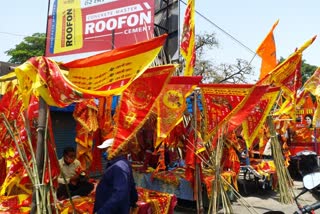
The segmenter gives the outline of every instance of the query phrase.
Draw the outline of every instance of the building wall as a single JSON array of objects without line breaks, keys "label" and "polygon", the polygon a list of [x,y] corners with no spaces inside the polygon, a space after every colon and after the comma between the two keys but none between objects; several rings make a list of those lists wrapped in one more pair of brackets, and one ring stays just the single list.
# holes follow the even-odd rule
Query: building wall
[{"label": "building wall", "polygon": [[51,115],[53,132],[56,145],[57,155],[58,153],[58,158],[61,158],[63,153],[63,149],[68,146],[73,146],[76,150],[76,144],[75,140],[76,132],[75,126],[76,128],[76,123],[72,115],[72,112],[52,111],[50,113]]}]

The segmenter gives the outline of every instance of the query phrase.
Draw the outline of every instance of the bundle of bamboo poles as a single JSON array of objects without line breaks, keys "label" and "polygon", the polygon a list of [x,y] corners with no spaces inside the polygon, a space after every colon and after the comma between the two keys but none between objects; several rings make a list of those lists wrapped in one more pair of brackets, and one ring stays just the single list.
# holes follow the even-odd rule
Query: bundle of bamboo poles
[{"label": "bundle of bamboo poles", "polygon": [[[30,180],[33,186],[32,197],[33,199],[30,213],[33,214],[35,213],[40,214],[47,213],[49,214],[54,213],[58,213],[57,200],[56,195],[56,191],[53,187],[53,182],[51,174],[51,166],[50,159],[48,155],[47,142],[48,136],[48,123],[49,111],[45,111],[46,116],[43,119],[42,117],[44,125],[42,129],[43,133],[43,138],[41,138],[43,147],[43,156],[42,160],[42,164],[40,168],[37,163],[37,155],[39,154],[35,154],[34,148],[32,144],[31,139],[30,127],[22,112],[19,114],[24,122],[24,125],[27,132],[27,143],[25,146],[22,142],[22,140],[19,134],[21,127],[16,127],[16,121],[9,121],[7,117],[1,112],[1,116],[9,134],[12,138],[14,142],[22,162]],[[44,174],[46,167],[48,167],[49,177],[50,179],[48,184],[45,183],[44,178]],[[71,196],[68,189],[69,199],[74,211],[75,209]],[[28,155],[26,150],[30,151],[31,157],[30,161],[28,158]],[[53,208],[51,202],[51,196],[53,196]],[[55,152],[56,158],[58,158],[56,151]],[[39,142],[37,142],[37,147],[39,146]]]},{"label": "bundle of bamboo poles", "polygon": [[221,175],[221,161],[223,152],[223,148],[225,143],[225,135],[223,134],[222,133],[218,139],[217,144],[215,151],[216,152],[210,153],[212,154],[214,159],[212,167],[215,174],[215,178],[212,183],[212,191],[213,189],[212,195],[209,206],[209,212],[207,213],[218,213],[219,208],[219,204],[221,203],[224,213],[233,213],[233,212],[230,200],[228,196],[228,195],[223,187],[224,183],[222,178]]},{"label": "bundle of bamboo poles", "polygon": [[292,186],[293,184],[291,177],[288,170],[285,166],[284,163],[285,163],[280,143],[279,143],[272,116],[268,116],[267,119],[267,123],[270,131],[271,141],[271,145],[272,153],[274,161],[276,168],[276,174],[278,181],[278,188],[280,196],[280,202],[286,204],[293,203],[294,201],[294,194]]}]

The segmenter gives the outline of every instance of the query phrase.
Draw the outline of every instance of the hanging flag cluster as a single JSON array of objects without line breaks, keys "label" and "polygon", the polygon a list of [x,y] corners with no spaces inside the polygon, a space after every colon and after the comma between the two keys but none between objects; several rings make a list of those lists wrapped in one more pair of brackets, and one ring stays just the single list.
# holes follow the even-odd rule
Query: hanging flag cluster
[{"label": "hanging flag cluster", "polygon": [[[143,166],[135,169],[146,172],[152,164],[153,172],[152,177],[179,186],[180,181],[175,174],[181,175],[195,187],[198,179],[207,185],[208,195],[212,198],[213,182],[222,178],[237,189],[237,177],[240,171],[241,156],[236,155],[244,150],[252,152],[258,147],[260,156],[266,150],[268,142],[273,141],[277,133],[282,141],[286,165],[290,153],[288,146],[291,139],[307,142],[314,140],[313,132],[320,120],[320,77],[319,67],[308,81],[302,86],[301,69],[303,51],[312,44],[316,37],[311,38],[282,62],[277,64],[276,57],[276,47],[273,32],[278,23],[277,20],[257,50],[257,54],[262,58],[260,78],[256,84],[202,84],[202,76],[193,76],[195,64],[195,0],[189,0],[186,9],[180,49],[185,61],[184,76],[173,76],[177,68],[174,64],[156,66],[152,63],[158,55],[168,35],[142,42],[66,63],[59,63],[46,57],[34,57],[15,69],[18,85],[8,84],[6,92],[0,101],[0,110],[2,114],[0,128],[0,155],[7,160],[0,164],[8,169],[4,178],[0,180],[0,197],[11,192],[17,186],[29,195],[33,191],[26,186],[40,186],[33,177],[32,165],[36,162],[31,155],[36,146],[36,119],[38,112],[40,96],[48,105],[62,108],[75,103],[73,114],[76,124],[77,157],[81,162],[83,168],[94,171],[102,168],[100,153],[95,147],[110,137],[114,139],[109,158],[113,158],[125,151],[134,153],[131,158]],[[60,172],[55,154],[55,147],[50,116],[48,115],[48,137],[45,144],[48,151],[43,176],[46,185],[56,178]],[[266,177],[273,176],[267,170],[274,172],[275,166],[279,167],[278,163],[260,163],[254,166]],[[183,168],[184,172],[167,172],[161,175],[161,172],[178,167]],[[274,119],[275,129],[266,126],[267,118]],[[305,117],[311,112],[313,123],[307,126]],[[289,138],[284,136],[293,130],[297,135]],[[317,107],[312,101],[310,93],[316,97]],[[187,99],[194,101],[189,109]],[[304,123],[297,123],[297,115]],[[117,97],[117,102],[113,105],[113,97]],[[223,189],[229,189],[228,185],[223,185]],[[195,194],[200,189],[193,188]],[[21,200],[26,200],[24,196],[20,195]],[[92,205],[84,208],[90,210]],[[27,116],[27,124],[23,118]],[[200,171],[195,170],[201,165]],[[11,133],[7,129],[16,131]]]}]

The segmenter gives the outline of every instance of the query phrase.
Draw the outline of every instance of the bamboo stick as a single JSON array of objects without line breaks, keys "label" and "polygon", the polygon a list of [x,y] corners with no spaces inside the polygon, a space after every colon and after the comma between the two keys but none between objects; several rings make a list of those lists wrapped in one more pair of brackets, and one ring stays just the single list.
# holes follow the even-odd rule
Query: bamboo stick
[{"label": "bamboo stick", "polygon": [[292,180],[288,171],[284,164],[284,158],[282,152],[281,146],[278,140],[277,134],[274,125],[272,116],[268,116],[267,118],[267,122],[269,127],[271,138],[271,145],[272,153],[274,161],[276,168],[276,174],[278,178],[278,185],[280,196],[280,202],[286,204],[295,202],[294,201],[294,195],[292,187]]}]

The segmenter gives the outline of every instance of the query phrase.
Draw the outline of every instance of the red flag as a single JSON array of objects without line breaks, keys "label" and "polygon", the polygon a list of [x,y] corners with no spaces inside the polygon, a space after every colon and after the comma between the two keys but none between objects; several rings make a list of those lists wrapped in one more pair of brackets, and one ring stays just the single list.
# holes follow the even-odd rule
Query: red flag
[{"label": "red flag", "polygon": [[266,93],[269,87],[270,86],[254,86],[253,89],[247,96],[244,103],[242,104],[240,109],[236,112],[238,113],[233,113],[228,122],[228,132],[230,132],[232,131],[240,125],[245,120],[255,107],[257,107],[258,104],[263,95]]},{"label": "red flag", "polygon": [[77,158],[81,163],[82,169],[87,169],[92,163],[93,158],[92,155],[92,151],[93,139],[95,131],[99,128],[98,121],[98,108],[96,103],[94,99],[88,99],[83,101],[76,104],[74,109],[73,116],[76,122],[76,136],[75,140],[77,143]]},{"label": "red flag", "polygon": [[[198,85],[202,78],[201,76],[185,77],[171,77],[169,84],[166,85],[162,91],[159,97],[157,109],[158,115],[158,127],[157,134],[158,138],[155,147],[167,136],[174,127],[182,121],[182,117],[186,107],[186,97],[189,96],[193,89]],[[174,117],[171,115],[175,115]]]},{"label": "red flag", "polygon": [[137,131],[146,120],[155,101],[162,89],[164,85],[166,85],[170,75],[175,69],[175,65],[168,65],[164,66],[161,66],[150,68],[146,71],[129,86],[122,94],[120,103],[118,108],[118,114],[115,119],[116,127],[114,141],[112,148],[113,152],[112,152],[111,156],[114,155],[124,147],[130,139]]},{"label": "red flag", "polygon": [[199,84],[202,94],[202,101],[204,109],[205,120],[204,123],[205,131],[205,135],[204,140],[207,141],[217,130],[219,128],[229,120],[233,114],[237,113],[245,103],[247,98],[247,95],[251,93],[254,88],[254,85],[246,84],[237,84],[239,85],[231,84]]},{"label": "red flag", "polygon": [[277,96],[279,92],[279,87],[273,87],[268,89],[268,90],[259,101],[256,105],[255,108],[252,109],[250,113],[243,122],[242,124],[243,130],[243,136],[247,145],[248,149],[250,147],[253,142],[253,141],[257,136],[259,131],[263,125],[268,115],[276,100]]},{"label": "red flag", "polygon": [[190,76],[193,74],[193,70],[195,65],[195,57],[196,59],[195,50],[195,14],[195,0],[188,0],[187,8],[186,9],[185,13],[183,29],[180,48],[181,54],[185,59],[185,68],[184,75],[186,76]]}]

